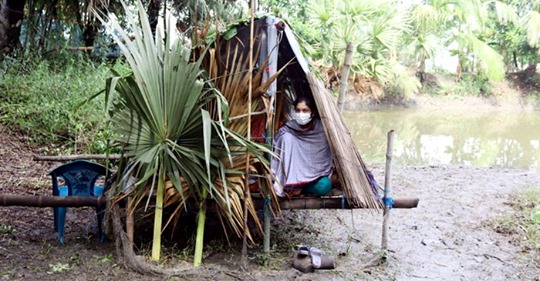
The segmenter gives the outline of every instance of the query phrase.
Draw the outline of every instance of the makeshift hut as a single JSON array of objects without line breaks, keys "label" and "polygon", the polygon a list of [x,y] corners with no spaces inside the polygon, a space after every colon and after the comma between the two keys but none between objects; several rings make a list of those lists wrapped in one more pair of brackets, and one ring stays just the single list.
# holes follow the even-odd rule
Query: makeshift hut
[{"label": "makeshift hut", "polygon": [[[180,212],[196,208],[198,222],[194,264],[200,264],[207,202],[212,200],[218,214],[236,234],[252,239],[247,222],[248,213],[253,218],[258,229],[262,230],[255,208],[264,207],[266,227],[270,209],[277,213],[282,208],[321,208],[332,205],[322,199],[322,203],[308,204],[305,197],[302,205],[287,204],[294,200],[277,198],[272,187],[272,179],[264,153],[272,151],[265,144],[271,144],[272,137],[282,123],[288,119],[292,100],[301,95],[313,98],[324,126],[326,137],[333,153],[333,159],[342,192],[339,207],[381,209],[383,202],[331,96],[311,70],[291,30],[285,22],[277,18],[269,16],[255,20],[253,25],[239,24],[224,30],[205,28],[196,33],[192,48],[172,39],[171,25],[167,32],[159,22],[154,35],[143,5],[138,1],[139,22],[129,22],[134,38],[114,21],[115,39],[131,67],[132,74],[111,78],[107,85],[107,94],[116,89],[120,101],[111,103],[114,115],[111,120],[117,130],[117,145],[124,148],[117,174],[109,178],[106,185],[109,207],[118,256],[129,267],[141,272],[161,271],[137,258],[133,250],[133,216],[137,207],[153,206],[154,224],[152,258],[158,260],[163,227],[171,224]],[[6,206],[26,204],[30,206],[101,206],[105,204],[98,198],[85,202],[64,198],[42,202],[25,198],[2,197],[0,204]],[[172,213],[163,226],[163,209],[172,208]],[[257,197],[251,194],[250,188],[256,186]],[[122,213],[118,205],[125,205],[126,211]],[[205,89],[220,91],[210,94]],[[121,220],[125,218],[126,233]],[[265,227],[265,239],[270,236]],[[385,201],[385,209],[390,205]]]},{"label": "makeshift hut", "polygon": [[[327,138],[334,156],[334,163],[342,191],[349,208],[367,208],[378,209],[382,207],[374,182],[370,180],[369,173],[359,153],[330,93],[325,89],[323,83],[319,80],[303,55],[300,47],[290,27],[281,19],[271,16],[255,19],[252,32],[249,23],[231,26],[215,39],[215,31],[211,29],[204,33],[201,41],[213,43],[203,46],[208,56],[203,64],[217,88],[222,92],[225,97],[236,96],[231,93],[243,92],[243,100],[229,100],[231,112],[231,127],[240,134],[247,134],[247,117],[251,116],[251,135],[253,139],[270,143],[274,134],[285,121],[289,119],[292,101],[299,96],[307,96],[315,100],[318,111],[324,126]],[[249,113],[247,103],[249,70],[250,41],[251,31],[253,35],[253,53],[254,59],[252,105]]]}]

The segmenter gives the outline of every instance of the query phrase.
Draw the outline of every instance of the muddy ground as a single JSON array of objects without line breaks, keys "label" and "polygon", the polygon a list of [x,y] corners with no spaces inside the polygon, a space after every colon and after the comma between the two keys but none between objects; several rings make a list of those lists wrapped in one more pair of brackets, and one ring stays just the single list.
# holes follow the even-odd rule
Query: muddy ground
[{"label": "muddy ground", "polygon": [[[239,262],[239,244],[233,241],[231,246],[219,241],[209,241],[205,251],[204,267],[168,278],[175,280],[440,280],[540,280],[539,261],[533,260],[520,248],[515,236],[496,230],[497,222],[504,214],[512,211],[511,196],[532,187],[540,187],[540,173],[534,171],[456,166],[394,166],[392,172],[393,198],[416,197],[421,199],[417,209],[395,209],[391,211],[387,262],[381,265],[367,266],[380,252],[382,221],[382,214],[363,210],[319,210],[285,211],[283,217],[273,220],[272,253],[262,254],[260,244],[249,248],[249,267],[242,269]],[[116,263],[114,245],[109,238],[104,244],[98,244],[95,235],[93,211],[89,209],[69,209],[66,225],[66,245],[59,245],[54,231],[51,208],[0,207],[0,280],[162,280],[162,277],[146,276],[125,269]],[[28,145],[25,139],[0,126],[0,194],[50,195],[51,185],[47,171],[59,163],[32,161],[32,155],[39,152],[39,148]],[[336,269],[304,274],[290,267],[290,246],[301,243],[317,246],[335,258]],[[165,249],[161,267],[187,267],[192,254],[189,248]],[[384,182],[384,167],[380,165],[370,166],[379,182]],[[138,253],[148,258],[148,248],[142,245]]]}]

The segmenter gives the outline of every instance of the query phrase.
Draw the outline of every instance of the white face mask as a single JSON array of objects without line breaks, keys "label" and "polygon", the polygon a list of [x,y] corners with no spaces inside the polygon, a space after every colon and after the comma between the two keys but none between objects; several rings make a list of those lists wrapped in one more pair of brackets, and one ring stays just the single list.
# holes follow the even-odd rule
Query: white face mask
[{"label": "white face mask", "polygon": [[312,113],[302,112],[295,112],[294,114],[294,118],[299,125],[304,125],[308,124],[311,120],[312,119],[311,114]]}]

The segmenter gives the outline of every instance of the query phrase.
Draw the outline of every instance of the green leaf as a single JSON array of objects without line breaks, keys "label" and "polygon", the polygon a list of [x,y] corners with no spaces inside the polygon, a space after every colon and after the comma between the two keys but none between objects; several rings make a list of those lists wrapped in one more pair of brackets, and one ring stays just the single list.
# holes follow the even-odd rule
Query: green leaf
[{"label": "green leaf", "polygon": [[230,40],[231,39],[235,36],[237,35],[237,30],[236,26],[232,26],[223,34],[223,38],[226,40]]},{"label": "green leaf", "polygon": [[536,211],[532,214],[531,215],[531,219],[533,222],[538,223],[540,224],[540,206],[539,206],[534,210]]}]

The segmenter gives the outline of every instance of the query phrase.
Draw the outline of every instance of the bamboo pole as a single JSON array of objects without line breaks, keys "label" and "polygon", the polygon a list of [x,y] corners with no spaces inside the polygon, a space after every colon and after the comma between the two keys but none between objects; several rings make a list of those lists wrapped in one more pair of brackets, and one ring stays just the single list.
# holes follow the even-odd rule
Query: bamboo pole
[{"label": "bamboo pole", "polygon": [[[271,198],[272,186],[270,186],[270,190],[267,191],[271,194],[266,197],[264,206],[263,215],[264,220],[263,223],[263,229],[264,233],[263,242],[263,250],[266,254],[270,252],[270,244],[271,222],[272,213],[271,210]],[[275,109],[275,92],[274,96],[270,97],[269,102],[265,103],[266,109],[268,112],[267,116],[266,129],[266,143],[271,146],[273,141],[273,128],[275,114],[270,113]],[[271,162],[272,155],[268,154],[267,157],[269,162]]]},{"label": "bamboo pole", "polygon": [[[307,198],[297,197],[299,198],[284,199],[279,201],[279,205],[281,210],[300,209],[360,209],[364,207],[351,206],[345,198],[337,197],[328,198],[320,197],[313,197]],[[392,208],[399,209],[405,209],[416,208],[419,202],[419,198],[395,198],[393,202]],[[266,198],[254,198],[254,207],[259,210],[264,210],[266,202],[265,203]]]},{"label": "bamboo pole", "polygon": [[337,104],[340,112],[343,112],[344,102],[347,91],[348,80],[349,72],[352,62],[353,46],[351,42],[348,42],[346,49],[346,51],[341,73],[341,82],[340,91],[338,99],[338,104]]},{"label": "bamboo pole", "polygon": [[[272,186],[270,186],[268,190],[269,194],[266,199],[263,213],[264,217],[263,226],[264,235],[263,240],[263,250],[266,254],[270,252],[270,246],[271,224],[271,219],[272,215],[271,208],[271,198]],[[274,119],[276,115],[271,113],[275,113],[276,93],[273,93],[273,96],[271,96],[268,103],[265,103],[268,112],[267,116],[266,131],[266,143],[271,146],[273,142]],[[271,162],[273,155],[267,154],[268,161]],[[271,182],[270,180],[266,182]]]},{"label": "bamboo pole", "polygon": [[[229,121],[232,121],[248,117],[248,114],[240,114],[242,115],[234,116],[229,118]],[[252,111],[251,116],[259,115],[262,115],[267,113],[267,111],[255,111],[257,112],[253,112]]]},{"label": "bamboo pole", "polygon": [[[252,0],[250,10],[250,33],[249,56],[249,62],[248,83],[248,91],[247,134],[247,140],[250,141],[251,137],[251,124],[252,98],[253,76],[253,72],[254,66],[253,62],[254,30],[255,1]],[[248,216],[248,207],[247,200],[250,198],[249,193],[249,175],[250,155],[248,150],[246,150],[245,184],[244,185],[244,200],[243,204],[244,216],[243,226],[242,259],[242,263],[246,268],[247,264],[247,234],[248,228],[247,224]]]},{"label": "bamboo pole", "polygon": [[58,196],[47,196],[25,195],[10,195],[2,194],[0,197],[0,206],[16,206],[39,207],[81,207],[85,206],[100,207],[105,207],[107,203],[106,197],[102,196],[97,197],[95,196],[68,196],[64,197]]},{"label": "bamboo pole", "polygon": [[393,204],[391,194],[391,166],[393,146],[394,135],[394,130],[388,131],[387,151],[386,156],[385,179],[384,194],[383,198],[384,206],[383,215],[382,238],[381,248],[382,248],[384,257],[386,256],[388,240],[387,234],[388,230],[388,222],[391,208]]},{"label": "bamboo pole", "polygon": [[[325,196],[321,197],[295,197],[288,199],[282,199],[277,202],[281,210],[302,209],[364,209],[369,207],[356,206],[349,204],[345,198],[336,196],[329,197]],[[392,202],[392,209],[407,209],[416,208],[419,203],[419,198],[394,198]],[[264,202],[268,199],[264,197],[252,197],[253,207],[257,210],[263,210],[265,204],[271,204],[271,201]],[[200,208],[200,204],[192,200],[186,201],[186,208],[190,210],[197,210]],[[211,199],[207,199],[207,211],[212,213],[217,211],[215,205],[208,202],[215,202]],[[0,206],[2,206],[2,195],[0,195]]]},{"label": "bamboo pole", "polygon": [[33,156],[33,160],[36,161],[69,161],[81,159],[94,160],[107,160],[105,159],[113,160],[117,160],[121,158],[120,154],[89,154],[67,155],[54,156],[42,155],[37,155],[37,154]]},{"label": "bamboo pole", "polygon": [[270,243],[271,221],[271,212],[270,208],[271,202],[270,196],[268,195],[265,200],[263,206],[263,213],[264,217],[263,228],[264,234],[263,247],[263,251],[266,253],[270,252]]}]

